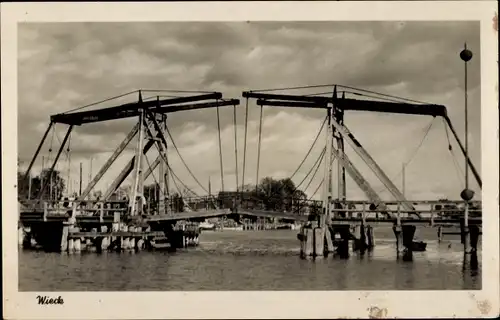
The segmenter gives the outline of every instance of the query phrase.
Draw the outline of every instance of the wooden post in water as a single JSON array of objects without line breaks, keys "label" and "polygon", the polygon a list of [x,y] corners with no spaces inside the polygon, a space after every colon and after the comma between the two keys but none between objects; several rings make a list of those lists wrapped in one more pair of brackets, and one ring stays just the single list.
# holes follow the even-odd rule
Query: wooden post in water
[{"label": "wooden post in water", "polygon": [[469,227],[470,239],[470,243],[471,251],[473,252],[477,252],[477,248],[480,232],[480,230],[478,226],[476,225],[472,225]]},{"label": "wooden post in water", "polygon": [[61,238],[60,249],[61,252],[66,252],[68,249],[68,244],[69,226],[69,222],[66,222],[66,220],[63,224],[62,234]]},{"label": "wooden post in water", "polygon": [[397,217],[395,225],[393,227],[393,231],[396,238],[396,251],[399,257],[400,248],[401,236],[402,229],[401,228],[400,209],[400,202],[398,202],[397,209]]},{"label": "wooden post in water", "polygon": [[403,225],[405,226],[401,226],[403,239],[403,245],[405,248],[405,253],[403,257],[403,259],[407,261],[411,261],[412,260],[413,248],[413,240],[416,229],[416,226],[412,225]]},{"label": "wooden post in water", "polygon": [[375,245],[374,237],[373,228],[372,226],[368,225],[366,229],[367,247],[369,251],[371,251]]},{"label": "wooden post in water", "polygon": [[48,206],[47,201],[44,201],[43,206],[44,213],[43,214],[43,221],[46,222],[47,220],[48,210]]}]

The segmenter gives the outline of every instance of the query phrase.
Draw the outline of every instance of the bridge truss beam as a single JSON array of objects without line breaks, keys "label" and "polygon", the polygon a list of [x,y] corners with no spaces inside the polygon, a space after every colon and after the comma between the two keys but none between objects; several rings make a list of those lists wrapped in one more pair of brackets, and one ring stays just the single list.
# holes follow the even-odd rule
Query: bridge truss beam
[{"label": "bridge truss beam", "polygon": [[[197,106],[204,107],[201,105],[180,105],[178,104],[198,101],[222,98],[222,94],[218,92],[213,93],[191,96],[173,98],[160,100],[144,101],[140,98],[138,102],[124,104],[112,107],[86,111],[58,114],[51,116],[51,121],[55,123],[62,123],[70,125],[81,125],[86,123],[90,123],[134,117],[138,117],[140,115],[141,109],[154,111],[158,113],[165,113],[178,111],[195,109]],[[175,106],[177,108],[162,108],[162,106]]]},{"label": "bridge truss beam", "polygon": [[[440,116],[444,116],[447,114],[446,107],[442,105],[426,104],[416,104],[392,102],[364,100],[356,99],[344,98],[339,108],[346,110],[378,112],[421,115]],[[270,94],[251,92],[243,92],[243,97],[248,98],[253,98],[257,99],[257,105],[261,105],[291,107],[322,108],[324,109],[329,108],[329,104],[335,103],[337,99],[333,97],[309,96],[274,94]]]},{"label": "bridge truss beam", "polygon": [[448,118],[446,107],[442,105],[426,104],[416,104],[361,100],[344,98],[335,100],[335,98],[307,96],[267,94],[252,92],[244,92],[243,97],[253,98],[257,99],[257,105],[262,106],[290,107],[295,108],[325,109],[330,108],[329,103],[337,104],[339,109],[345,111],[364,111],[414,115],[440,116],[444,118],[454,137],[458,144],[463,155],[467,161],[478,185],[482,189],[482,180],[479,173],[469,157],[467,155],[464,147],[453,126],[449,117]]},{"label": "bridge truss beam", "polygon": [[[162,100],[158,100],[143,102],[139,102],[133,105],[139,105],[148,107],[143,110],[150,110],[154,113],[164,115],[175,112],[211,108],[218,106],[231,106],[239,103],[239,99],[231,99],[227,100],[222,100],[214,102],[195,103],[191,104],[171,105],[168,107],[161,107],[163,104]],[[104,194],[103,198],[106,200],[117,190],[134,169],[136,156],[133,156],[131,160],[127,163]],[[117,154],[114,160],[110,158],[95,178],[95,183],[94,181],[86,188],[87,196],[95,186],[95,185],[102,177],[122,151],[118,151],[121,146],[126,149],[126,146],[132,140],[139,130],[139,128],[133,137],[127,136],[123,143],[127,140],[129,141],[125,146],[121,145],[119,147],[115,152]],[[94,121],[89,121],[83,122],[76,117],[74,118],[66,118],[81,124],[85,123],[112,120],[111,118],[99,118]],[[156,141],[150,140],[145,143],[143,150],[143,154],[146,155]],[[112,108],[108,108],[104,109],[96,110],[99,114],[103,110],[114,109]],[[145,172],[144,179],[145,179],[152,173]],[[210,95],[211,98],[222,97],[218,95]],[[92,115],[84,114],[85,117],[92,117]],[[156,107],[150,107],[154,102]],[[125,116],[120,116],[116,119],[121,119]],[[78,113],[65,114],[68,115],[74,115]],[[169,178],[165,177],[167,184]],[[129,113],[127,117],[133,117]],[[157,134],[156,139],[161,138]],[[208,95],[204,95],[206,100]],[[138,109],[133,112],[139,112]],[[106,113],[106,117],[110,115]]]}]

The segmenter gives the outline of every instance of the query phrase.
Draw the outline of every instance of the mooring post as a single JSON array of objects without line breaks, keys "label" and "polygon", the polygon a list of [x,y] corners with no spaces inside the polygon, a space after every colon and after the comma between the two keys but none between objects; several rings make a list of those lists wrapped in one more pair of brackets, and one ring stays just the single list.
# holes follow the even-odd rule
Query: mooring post
[{"label": "mooring post", "polygon": [[[75,241],[71,236],[70,238],[70,233],[76,232],[75,231],[76,216],[77,210],[77,204],[78,203],[74,202],[72,204],[71,215],[68,219],[67,223],[67,230],[68,234],[66,236],[64,233],[64,229],[66,226],[63,226],[63,235],[61,241],[62,242],[66,237],[66,242],[67,244],[65,250],[66,250],[71,253],[75,248]],[[64,246],[61,242],[61,244],[62,250]]]},{"label": "mooring post", "polygon": [[63,224],[61,240],[60,245],[60,251],[62,252],[66,252],[68,249],[68,243],[69,229],[70,221],[64,221]]},{"label": "mooring post", "polygon": [[430,226],[433,227],[434,227],[434,211],[432,209],[432,204],[431,206],[431,213]]},{"label": "mooring post", "polygon": [[374,237],[373,228],[372,226],[368,225],[366,229],[367,245],[369,251],[371,251],[375,245]]},{"label": "mooring post", "polygon": [[397,216],[395,224],[393,226],[393,231],[396,238],[396,246],[397,254],[399,254],[400,250],[400,239],[402,231],[400,213],[400,202],[398,202],[397,207]]},{"label": "mooring post", "polygon": [[362,221],[360,227],[360,237],[358,241],[359,241],[359,249],[362,254],[365,252],[367,247],[365,222],[364,214],[363,213]]},{"label": "mooring post", "polygon": [[[120,213],[119,211],[115,211],[114,213],[112,227],[112,233],[116,233],[120,231]],[[116,236],[111,236],[111,239],[110,244],[115,242],[115,246],[116,250],[120,250],[121,242],[122,241],[117,241],[121,238]]]},{"label": "mooring post", "polygon": [[[463,245],[464,249],[464,253],[466,254],[470,253],[470,229],[467,223],[467,215],[466,213],[466,218],[462,218],[460,222],[460,226],[461,242]],[[466,212],[467,210],[467,203],[466,205]]]},{"label": "mooring post", "polygon": [[338,248],[338,252],[339,256],[343,259],[348,259],[349,257],[349,246],[350,230],[350,226],[348,225],[339,225],[338,228],[340,234],[341,240]]},{"label": "mooring post", "polygon": [[479,238],[480,230],[478,226],[476,225],[472,225],[469,227],[470,241],[470,248],[472,252],[477,252],[477,246]]},{"label": "mooring post", "polygon": [[405,248],[405,252],[403,258],[403,260],[407,261],[411,261],[412,259],[413,247],[413,240],[416,229],[416,225],[405,225],[401,227],[403,239],[403,245]]},{"label": "mooring post", "polygon": [[44,213],[43,214],[43,221],[46,222],[47,220],[48,210],[48,206],[47,201],[44,201],[43,206]]},{"label": "mooring post", "polygon": [[101,202],[99,206],[99,210],[100,216],[99,214],[100,219],[100,223],[104,222],[103,221],[104,211],[104,202]]},{"label": "mooring post", "polygon": [[324,256],[325,252],[324,242],[325,232],[324,234],[325,227],[324,225],[321,227],[314,228],[314,255],[317,256]]},{"label": "mooring post", "polygon": [[438,229],[437,233],[438,237],[438,242],[440,243],[442,241],[442,237],[443,233],[442,230],[442,226],[439,226]]}]

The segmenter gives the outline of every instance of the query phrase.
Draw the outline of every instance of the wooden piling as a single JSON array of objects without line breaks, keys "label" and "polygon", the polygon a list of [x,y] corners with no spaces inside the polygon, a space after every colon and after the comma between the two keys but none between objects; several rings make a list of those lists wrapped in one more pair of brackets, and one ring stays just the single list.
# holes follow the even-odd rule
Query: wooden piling
[{"label": "wooden piling", "polygon": [[127,250],[129,249],[130,241],[128,237],[123,237],[123,239],[121,249],[123,250]]},{"label": "wooden piling", "polygon": [[401,238],[401,234],[402,230],[401,229],[401,225],[395,224],[392,229],[396,239],[396,250],[398,254],[400,252]]},{"label": "wooden piling", "polygon": [[334,247],[332,237],[331,229],[327,226],[325,229],[325,233],[324,237],[325,239],[326,249],[327,253],[331,253],[335,251]]},{"label": "wooden piling", "polygon": [[24,236],[22,245],[24,249],[28,249],[32,247],[32,233],[30,232],[26,232]]},{"label": "wooden piling", "polygon": [[470,241],[470,248],[472,252],[477,252],[477,248],[479,237],[480,231],[478,226],[476,225],[471,225],[470,227],[469,225]]},{"label": "wooden piling", "polygon": [[22,227],[19,227],[18,230],[18,245],[22,245],[24,241],[25,235],[25,233]]},{"label": "wooden piling", "polygon": [[461,219],[460,222],[461,244],[462,243],[464,247],[464,253],[469,253],[470,239],[470,235],[469,228],[470,227],[466,226],[466,222],[465,219]]},{"label": "wooden piling", "polygon": [[45,202],[43,202],[43,221],[45,222],[47,221],[48,209],[48,204],[45,200]]},{"label": "wooden piling", "polygon": [[306,228],[305,230],[306,234],[305,245],[304,255],[306,256],[310,256],[313,255],[314,249],[314,230],[311,228]]},{"label": "wooden piling", "polygon": [[355,252],[360,250],[361,248],[361,225],[358,224],[353,226],[353,230],[352,234],[355,239],[352,242],[352,251]]},{"label": "wooden piling", "polygon": [[63,226],[61,239],[60,246],[60,251],[62,252],[66,252],[68,249],[68,241],[69,229],[69,225],[65,223]]},{"label": "wooden piling", "polygon": [[314,250],[313,255],[316,256],[324,256],[325,252],[324,245],[325,229],[321,227],[318,227],[314,229]]},{"label": "wooden piling", "polygon": [[103,237],[101,243],[101,249],[102,251],[107,250],[110,243],[109,241],[109,237]]},{"label": "wooden piling", "polygon": [[402,228],[403,246],[407,249],[408,249],[412,250],[413,246],[413,241],[416,230],[416,226],[412,225],[403,225]]},{"label": "wooden piling", "polygon": [[349,257],[349,250],[350,230],[350,226],[348,225],[341,225],[343,226],[338,226],[338,231],[340,235],[341,239],[337,249],[337,252],[341,258],[346,259]]},{"label": "wooden piling", "polygon": [[136,246],[136,250],[140,250],[139,251],[143,249],[144,245],[144,240],[142,239],[138,239]]},{"label": "wooden piling", "polygon": [[359,249],[361,253],[364,253],[367,247],[366,229],[364,223],[363,220],[360,226],[360,237],[358,241],[359,241],[359,245],[358,249]]},{"label": "wooden piling", "polygon": [[81,240],[80,238],[76,238],[75,240],[74,238],[74,250],[77,254],[78,253],[81,251]]},{"label": "wooden piling", "polygon": [[372,226],[368,225],[366,229],[367,247],[370,250],[372,250],[375,245],[374,239],[373,228]]}]

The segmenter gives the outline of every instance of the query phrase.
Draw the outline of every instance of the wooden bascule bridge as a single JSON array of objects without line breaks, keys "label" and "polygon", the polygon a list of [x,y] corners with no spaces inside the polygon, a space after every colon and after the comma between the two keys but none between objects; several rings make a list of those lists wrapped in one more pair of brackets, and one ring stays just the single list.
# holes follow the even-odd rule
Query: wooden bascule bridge
[{"label": "wooden bascule bridge", "polygon": [[[69,126],[48,171],[49,177],[43,182],[38,194],[32,199],[19,199],[19,223],[25,231],[25,243],[29,246],[33,239],[47,251],[79,251],[84,244],[97,250],[149,248],[163,239],[173,248],[184,247],[188,237],[196,237],[196,231],[176,228],[177,221],[202,221],[207,218],[225,216],[238,220],[242,218],[270,218],[286,221],[295,221],[304,224],[299,235],[303,255],[320,256],[334,251],[347,253],[350,239],[362,250],[371,246],[373,234],[372,224],[391,223],[397,240],[410,252],[416,225],[431,225],[439,228],[449,225],[458,225],[465,248],[475,250],[482,220],[480,214],[473,215],[471,207],[480,208],[480,202],[472,201],[468,191],[462,194],[463,201],[409,201],[350,131],[344,121],[344,114],[350,112],[378,112],[442,118],[456,141],[480,188],[482,184],[479,174],[471,161],[450,120],[445,106],[418,102],[375,93],[375,99],[369,98],[368,91],[337,85],[308,87],[309,88],[328,88],[330,92],[318,94],[286,94],[284,89],[249,91],[241,93],[245,101],[245,136],[241,185],[238,179],[238,155],[236,129],[236,110],[240,103],[239,99],[224,99],[220,92],[206,92],[165,98],[161,95],[145,99],[139,89],[137,101],[106,108],[83,111],[75,111],[52,115],[48,126],[25,173],[27,180],[51,130],[58,124]],[[315,192],[322,188],[322,200],[302,199],[287,199],[278,207],[269,205],[269,201],[258,200],[249,192],[243,192],[247,143],[247,131],[249,100],[260,108],[260,117],[257,170],[257,182],[259,177],[263,107],[304,108],[326,113],[320,133],[325,127],[327,140],[321,155],[302,182],[314,171],[314,176],[323,162],[325,176]],[[173,147],[178,151],[166,124],[169,113],[215,108],[217,116],[222,191],[224,182],[219,110],[222,106],[234,108],[236,175],[236,191],[230,192],[220,192],[218,196],[211,194],[182,198],[180,205],[175,203],[170,194],[171,182],[183,184],[172,169],[166,152]],[[44,200],[57,163],[69,141],[74,128],[91,123],[120,120],[132,117],[138,121],[105,163],[75,200],[61,199]],[[134,138],[137,142],[135,153],[99,200],[89,198],[93,189]],[[390,193],[394,200],[385,202],[354,165],[345,152],[346,143],[355,151]],[[154,206],[148,206],[144,193],[144,181],[157,170],[159,179],[155,181],[159,190]],[[346,172],[366,195],[367,201],[349,201],[346,192]],[[131,191],[126,200],[110,200],[130,174],[133,179]],[[334,161],[338,172],[338,195],[334,198],[332,189]],[[145,155],[154,147],[158,150],[158,157],[150,164]],[[353,92],[357,98],[345,97]],[[172,144],[167,143],[167,135],[171,138]]]}]

